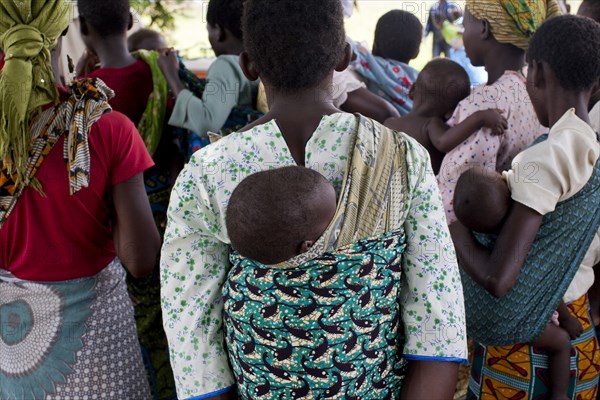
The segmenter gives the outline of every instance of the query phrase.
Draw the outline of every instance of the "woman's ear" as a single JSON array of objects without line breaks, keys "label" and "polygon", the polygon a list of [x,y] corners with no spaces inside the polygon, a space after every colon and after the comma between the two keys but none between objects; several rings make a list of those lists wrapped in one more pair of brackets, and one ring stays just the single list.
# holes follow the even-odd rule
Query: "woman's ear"
[{"label": "woman's ear", "polygon": [[410,100],[414,101],[415,100],[416,86],[416,82],[412,84],[409,90],[408,96]]},{"label": "woman's ear", "polygon": [[342,54],[339,61],[335,68],[335,70],[339,72],[343,71],[347,69],[349,65],[353,55],[353,51],[349,43],[346,43]]},{"label": "woman's ear", "polygon": [[537,89],[541,89],[545,87],[546,83],[546,78],[545,74],[550,70],[547,67],[546,69],[543,62],[532,61],[529,66],[528,74],[531,74],[531,82],[533,83],[533,87]]},{"label": "woman's ear", "polygon": [[481,21],[481,29],[480,36],[482,40],[486,40],[490,38],[492,35],[491,30],[491,26],[488,20],[484,19],[482,20]]},{"label": "woman's ear", "polygon": [[133,16],[131,12],[129,14],[128,28],[127,29],[128,31],[132,29],[134,21],[133,20]]},{"label": "woman's ear", "polygon": [[245,51],[240,54],[239,63],[242,70],[247,79],[251,81],[255,81],[260,78],[260,73],[256,68],[255,64],[250,58],[248,53]]}]

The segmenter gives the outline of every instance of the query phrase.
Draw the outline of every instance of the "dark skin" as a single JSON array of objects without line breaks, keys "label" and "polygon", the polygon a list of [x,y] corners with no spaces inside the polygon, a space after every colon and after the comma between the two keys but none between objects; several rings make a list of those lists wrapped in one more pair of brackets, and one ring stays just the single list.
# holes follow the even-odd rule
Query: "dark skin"
[{"label": "dark skin", "polygon": [[[600,23],[600,7],[599,7],[591,1],[584,1],[580,6],[576,15],[590,18]],[[593,93],[590,101],[589,110],[593,108],[596,103],[600,102],[600,90],[598,90]]]},{"label": "dark skin", "polygon": [[474,66],[484,66],[488,74],[488,86],[497,81],[506,71],[521,71],[525,64],[525,52],[511,44],[497,42],[492,33],[489,21],[482,19],[475,18],[467,8],[464,17],[464,32],[463,37],[466,53]]},{"label": "dark skin", "polygon": [[[298,165],[305,165],[305,147],[324,115],[329,115],[339,112],[332,104],[330,89],[332,74],[316,87],[298,92],[291,93],[273,88],[268,81],[263,81],[266,87],[270,110],[267,114],[247,127],[246,130],[254,126],[260,125],[272,120],[276,120],[291,153],[294,159]],[[453,398],[458,375],[458,363],[429,361],[414,361],[410,360],[408,366],[408,371],[403,390],[402,398],[411,399],[449,399]],[[247,78],[254,81],[260,77],[260,72],[250,58],[247,53],[241,53],[240,64]],[[351,51],[348,44],[335,69],[341,71],[347,69],[351,56]],[[435,381],[435,385],[430,384]]]},{"label": "dark skin", "polygon": [[[133,64],[137,61],[130,53],[127,46],[127,32],[133,25],[133,19],[130,13],[128,27],[122,33],[108,36],[100,36],[93,27],[89,25],[84,17],[80,16],[80,30],[82,38],[87,48],[87,54],[83,57],[91,57],[96,56],[100,64],[100,68],[124,68]],[[80,67],[81,61],[78,65]]]},{"label": "dark skin", "polygon": [[[515,201],[510,210],[506,221],[500,232],[494,249],[490,251],[479,244],[471,232],[459,222],[452,224],[450,230],[462,266],[476,282],[496,297],[502,297],[514,287],[521,268],[540,227],[543,216],[534,210]],[[569,109],[574,108],[577,116],[589,124],[589,118],[587,108],[592,89],[584,92],[563,89],[555,75],[547,63],[532,61],[529,66],[527,89],[539,120],[545,127],[552,127]]]},{"label": "dark skin", "polygon": [[[112,227],[116,253],[130,274],[136,278],[143,278],[149,275],[154,268],[160,247],[160,239],[146,195],[144,185],[143,172],[129,179],[112,187],[110,192],[112,205]],[[53,69],[58,64],[59,50],[51,52]]]},{"label": "dark skin", "polygon": [[[600,326],[600,279],[596,278],[594,281],[594,283],[588,292],[590,304],[591,314],[594,326]],[[594,266],[594,272],[597,274],[600,269],[600,263]]]},{"label": "dark skin", "polygon": [[456,104],[451,106],[432,100],[426,89],[418,79],[409,92],[409,97],[414,101],[412,110],[405,117],[388,119],[385,123],[386,126],[397,131],[405,132],[415,139],[426,148],[430,156],[434,174],[438,174],[445,154],[464,141],[471,135],[483,127],[489,127],[493,134],[502,134],[507,128],[507,121],[498,110],[483,110],[475,113],[456,126],[450,127],[444,122],[454,110]]},{"label": "dark skin", "polygon": [[[243,41],[235,36],[229,29],[223,27],[218,24],[215,25],[207,24],[207,29],[209,36],[209,40],[214,51],[217,56],[226,55],[240,55],[243,51]],[[174,97],[178,96],[180,92],[187,88],[180,80],[178,75],[179,63],[175,51],[171,49],[162,54],[159,59],[158,63],[167,81],[168,86],[172,92]]]},{"label": "dark skin", "polygon": [[[515,201],[500,232],[495,247],[491,251],[479,244],[470,230],[459,222],[452,224],[450,230],[461,266],[475,281],[495,297],[502,297],[510,291],[516,283],[522,266],[541,225],[543,216],[536,211]],[[529,64],[527,89],[539,120],[545,127],[552,127],[569,109],[574,108],[577,116],[589,124],[587,108],[592,89],[584,92],[564,89],[547,63],[533,61]],[[545,349],[549,356],[553,399],[566,399],[569,377],[568,370],[561,367],[569,364],[570,345],[569,341],[579,336],[582,331],[581,325],[570,313],[562,301],[558,309],[560,322],[563,328],[550,324],[542,335],[531,344]]]},{"label": "dark skin", "polygon": [[342,111],[353,113],[358,113],[382,123],[390,118],[395,118],[400,116],[399,112],[387,101],[381,97],[364,88],[359,89],[348,93],[348,98],[340,107]]}]

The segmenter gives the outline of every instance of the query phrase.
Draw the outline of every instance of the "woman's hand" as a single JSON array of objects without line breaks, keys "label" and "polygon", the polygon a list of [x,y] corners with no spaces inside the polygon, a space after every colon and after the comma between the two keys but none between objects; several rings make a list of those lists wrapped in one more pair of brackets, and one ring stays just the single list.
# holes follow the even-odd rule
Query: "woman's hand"
[{"label": "woman's hand", "polygon": [[169,87],[172,92],[174,97],[177,97],[180,92],[186,88],[181,82],[179,78],[179,62],[176,51],[172,49],[164,49],[160,51],[161,54],[158,60],[158,64],[166,80]]},{"label": "woman's hand", "polygon": [[86,48],[82,56],[78,61],[75,69],[77,78],[89,74],[95,70],[96,70],[98,65],[100,61],[98,57],[92,49]]}]

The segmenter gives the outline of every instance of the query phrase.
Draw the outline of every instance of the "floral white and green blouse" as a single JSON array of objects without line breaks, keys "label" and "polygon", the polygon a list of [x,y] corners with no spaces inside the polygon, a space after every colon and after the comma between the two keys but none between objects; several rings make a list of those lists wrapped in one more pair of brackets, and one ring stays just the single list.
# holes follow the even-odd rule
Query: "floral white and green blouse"
[{"label": "floral white and green blouse", "polygon": [[[229,241],[225,226],[225,211],[231,194],[239,182],[252,173],[295,164],[277,122],[271,121],[245,132],[233,134],[197,152],[180,175],[171,197],[168,222],[161,260],[162,302],[164,325],[168,338],[173,369],[179,398],[205,398],[232,390],[235,382],[228,360],[222,329],[223,302],[221,290],[229,269]],[[403,352],[406,359],[459,362],[466,362],[467,354],[465,317],[461,282],[453,246],[448,231],[440,194],[426,151],[412,139],[406,137],[408,145],[409,187],[410,210],[405,221],[398,221],[398,226],[404,225],[408,246],[403,260],[402,317],[406,339]],[[324,117],[306,146],[305,166],[320,172],[333,184],[339,195],[357,120],[353,114],[340,113]]]}]

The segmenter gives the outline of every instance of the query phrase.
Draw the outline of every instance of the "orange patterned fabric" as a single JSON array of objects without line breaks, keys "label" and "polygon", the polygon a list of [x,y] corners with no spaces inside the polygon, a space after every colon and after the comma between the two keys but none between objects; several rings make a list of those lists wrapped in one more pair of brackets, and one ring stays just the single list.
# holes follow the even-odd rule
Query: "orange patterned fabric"
[{"label": "orange patterned fabric", "polygon": [[[549,377],[547,356],[540,350],[526,344],[500,347],[477,345],[475,349],[470,382],[470,387],[467,399],[471,400],[506,399],[516,400],[527,399],[540,399],[549,393]],[[571,313],[577,317],[584,328],[584,332],[580,338],[572,342],[573,347],[571,359],[572,371],[572,378],[569,391],[569,397],[577,400],[596,399],[598,381],[600,373],[600,352],[593,325],[589,313],[589,302],[586,295],[568,306]]]}]

